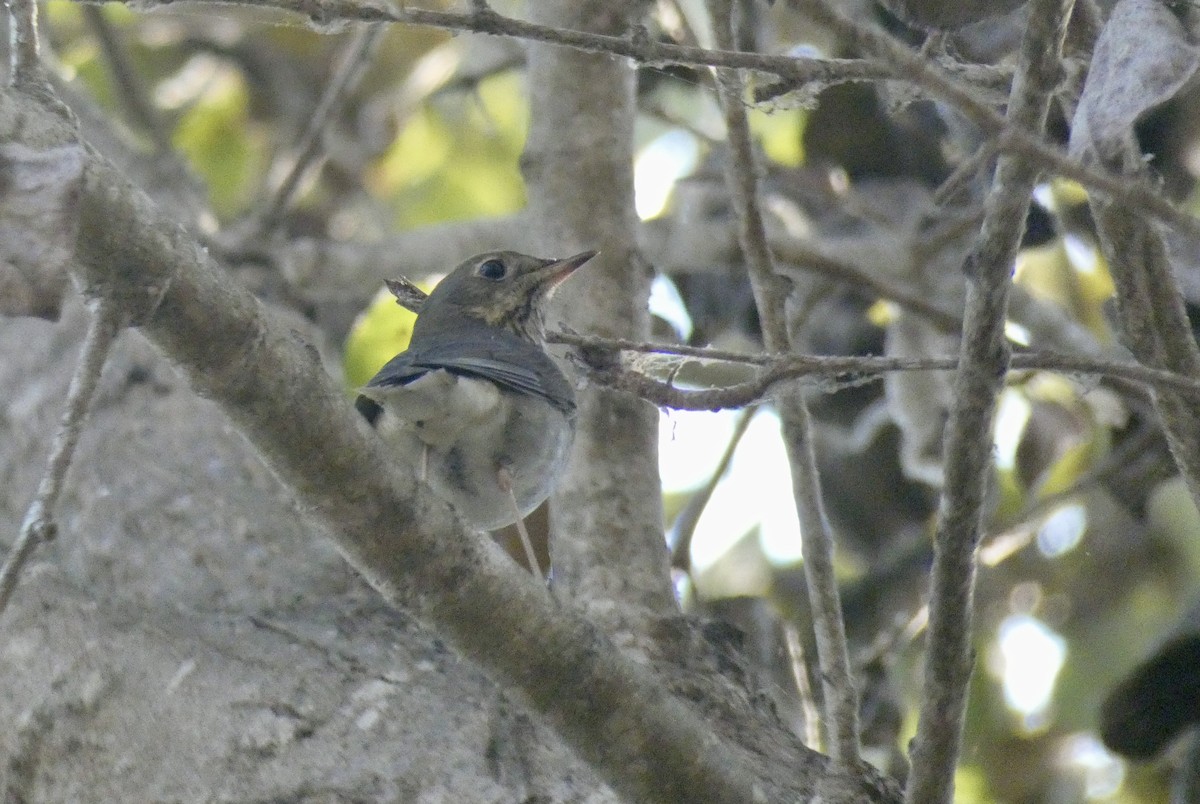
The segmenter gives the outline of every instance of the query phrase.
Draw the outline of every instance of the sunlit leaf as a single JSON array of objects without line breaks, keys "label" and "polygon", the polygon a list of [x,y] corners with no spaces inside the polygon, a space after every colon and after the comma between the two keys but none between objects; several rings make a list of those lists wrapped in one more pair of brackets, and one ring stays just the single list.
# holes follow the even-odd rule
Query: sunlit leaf
[{"label": "sunlit leaf", "polygon": [[397,224],[403,228],[482,215],[500,215],[518,210],[524,203],[524,185],[517,166],[525,135],[526,104],[516,77],[502,75],[484,81],[475,94],[462,94],[427,105],[422,111],[414,114],[378,166],[371,183],[379,195],[392,197],[397,213]]},{"label": "sunlit leaf", "polygon": [[1026,492],[1019,480],[1016,471],[1012,468],[996,470],[996,491],[998,498],[994,515],[996,523],[1001,527],[1006,526],[1014,522],[1026,507],[1027,501]]},{"label": "sunlit leaf", "polygon": [[262,142],[254,136],[249,125],[246,88],[236,73],[222,71],[212,82],[196,104],[183,115],[174,137],[174,144],[186,155],[194,169],[202,176],[210,190],[212,204],[219,213],[227,215],[235,212],[256,188],[266,161]]},{"label": "sunlit leaf", "polygon": [[955,772],[954,788],[955,792],[954,799],[956,804],[989,804],[992,800],[988,793],[986,782],[980,770],[969,765],[964,765]]},{"label": "sunlit leaf", "polygon": [[361,387],[391,358],[405,349],[410,339],[416,315],[397,304],[393,296],[386,290],[381,290],[355,322],[347,338],[344,351],[344,370],[347,386],[351,388]]},{"label": "sunlit leaf", "polygon": [[1180,553],[1193,576],[1200,575],[1200,540],[1195,537],[1200,531],[1200,515],[1182,477],[1176,476],[1159,484],[1152,493],[1147,503],[1147,518],[1156,532],[1166,538]]},{"label": "sunlit leaf", "polygon": [[795,167],[804,163],[803,138],[804,124],[808,113],[802,109],[784,109],[765,111],[756,109],[748,116],[752,132],[758,137],[767,156],[772,160],[783,165]]}]

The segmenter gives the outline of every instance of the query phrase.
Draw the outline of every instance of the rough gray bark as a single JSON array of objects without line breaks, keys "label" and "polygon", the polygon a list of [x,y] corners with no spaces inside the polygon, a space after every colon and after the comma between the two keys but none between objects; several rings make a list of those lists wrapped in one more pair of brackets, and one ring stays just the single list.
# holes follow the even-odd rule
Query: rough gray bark
[{"label": "rough gray bark", "polygon": [[[139,335],[128,331],[117,344],[60,508],[60,538],[42,547],[0,624],[1,730],[0,790],[13,801],[235,800],[417,800],[496,801],[543,795],[557,800],[616,801],[616,797],[547,730],[524,721],[535,735],[513,746],[504,695],[471,664],[463,662],[425,629],[387,605],[351,571],[326,539],[312,538],[309,520],[215,404],[195,396],[179,373]],[[61,323],[7,320],[0,331],[0,530],[12,535],[33,490],[83,330],[83,310],[75,301]]]},{"label": "rough gray bark", "polygon": [[[540,236],[545,249],[595,248],[601,256],[563,290],[563,316],[575,329],[609,336],[644,337],[650,327],[646,304],[652,272],[637,251],[632,168],[635,79],[632,63],[609,55],[584,53],[552,45],[530,44],[528,62],[532,125],[523,159],[531,217],[541,223]],[[606,388],[582,389],[574,457],[555,494],[552,563],[559,588],[611,632],[643,632],[646,620],[676,611],[663,532],[662,498],[657,462],[658,411],[642,400]],[[620,35],[639,19],[643,4],[637,0],[576,2],[535,3],[531,9],[538,22],[577,30]]]}]

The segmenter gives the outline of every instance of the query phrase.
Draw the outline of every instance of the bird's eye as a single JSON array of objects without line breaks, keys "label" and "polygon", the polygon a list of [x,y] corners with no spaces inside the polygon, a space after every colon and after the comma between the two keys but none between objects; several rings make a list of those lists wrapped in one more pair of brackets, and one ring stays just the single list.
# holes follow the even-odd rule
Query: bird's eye
[{"label": "bird's eye", "polygon": [[507,273],[507,268],[504,262],[498,259],[489,259],[480,264],[477,270],[478,275],[486,279],[497,281],[504,279]]}]

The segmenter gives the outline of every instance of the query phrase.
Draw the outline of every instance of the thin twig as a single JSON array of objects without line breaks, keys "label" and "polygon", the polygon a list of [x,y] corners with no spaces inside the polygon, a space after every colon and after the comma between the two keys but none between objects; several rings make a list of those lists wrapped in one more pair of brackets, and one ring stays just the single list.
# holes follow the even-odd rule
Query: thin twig
[{"label": "thin twig", "polygon": [[[1007,94],[1011,80],[1011,72],[995,66],[966,63],[944,57],[936,59],[939,67],[960,81],[970,84],[981,97],[993,97],[1001,99]],[[756,103],[767,103],[792,92],[800,91],[806,93],[811,93],[811,84],[794,79],[789,79],[754,88],[753,98]],[[863,82],[869,80],[855,77],[848,77],[836,82],[817,85],[818,89],[823,90],[836,83]]]},{"label": "thin twig", "polygon": [[577,347],[583,350],[595,350],[599,354],[616,351],[626,351],[649,354],[664,354],[751,365],[767,365],[780,358],[765,354],[749,354],[728,350],[680,344],[670,344],[586,335],[567,330],[546,333],[545,339],[549,343],[558,343]]},{"label": "thin twig", "polygon": [[803,644],[796,626],[790,622],[784,622],[782,625],[789,664],[804,718],[804,734],[802,738],[805,745],[816,750],[821,750],[821,719],[815,703],[804,654]]},{"label": "thin twig", "polygon": [[[833,564],[833,542],[824,510],[814,450],[811,420],[802,389],[794,384],[780,393],[779,411],[793,477],[793,487],[801,531],[803,562],[813,617],[823,688],[829,754],[834,762],[847,769],[857,767],[860,761],[858,699],[851,671],[837,581]],[[788,287],[777,274],[768,243],[758,193],[758,171],[743,98],[744,84],[738,70],[717,69],[717,82],[720,102],[725,118],[731,158],[727,171],[727,182],[737,215],[739,239],[757,306],[767,352],[783,353],[791,349],[783,309]],[[717,45],[724,50],[733,50],[732,5],[728,0],[709,0],[708,5]]]},{"label": "thin twig", "polygon": [[747,406],[738,417],[723,454],[704,485],[693,493],[671,526],[667,540],[671,550],[672,566],[690,573],[692,568],[690,550],[695,529],[714,492],[726,473],[738,446],[746,432],[757,410],[755,406]]},{"label": "thin twig", "polygon": [[[959,367],[959,357],[909,358],[905,357],[744,354],[727,350],[584,336],[573,333],[555,332],[547,335],[547,341],[575,346],[582,351],[584,363],[595,381],[637,394],[661,406],[692,410],[711,410],[740,407],[764,400],[776,383],[803,377],[814,377],[821,386],[836,389],[842,386],[881,379],[884,374],[900,371],[956,371]],[[747,382],[716,389],[684,390],[636,372],[617,368],[609,360],[589,361],[588,353],[604,354],[615,351],[668,355],[760,367],[765,370]],[[1014,353],[1009,367],[1014,370],[1037,370],[1121,380],[1156,389],[1173,390],[1186,395],[1200,406],[1200,379],[1194,378],[1132,362],[1108,360],[1044,351]]]},{"label": "thin twig", "polygon": [[83,11],[84,17],[99,43],[109,69],[117,97],[134,125],[149,137],[158,153],[164,154],[172,152],[172,145],[168,128],[163,119],[151,103],[144,83],[131,62],[127,51],[100,6],[84,6]]},{"label": "thin twig", "polygon": [[[626,57],[643,64],[675,64],[701,66],[722,66],[761,71],[802,82],[836,83],[854,80],[883,80],[895,77],[888,67],[863,59],[836,59],[777,56],[731,51],[711,50],[695,46],[666,43],[651,37],[624,37],[558,28],[504,16],[491,9],[474,7],[469,13],[447,12],[418,8],[393,8],[358,0],[220,0],[209,4],[279,9],[299,14],[322,26],[337,22],[391,22],[433,27],[451,31],[486,33],[567,46],[585,51],[606,53]],[[144,10],[172,4],[173,0],[138,0],[138,8]],[[76,0],[79,4],[102,3],[108,0]]]},{"label": "thin twig", "polygon": [[346,50],[346,54],[320,100],[295,148],[295,160],[288,174],[265,206],[261,216],[261,224],[264,231],[273,228],[292,200],[302,178],[319,152],[323,133],[347,95],[355,88],[365,73],[375,48],[387,29],[381,23],[360,26]]},{"label": "thin twig", "polygon": [[[938,511],[929,603],[930,609],[918,730],[912,744],[912,768],[905,794],[908,804],[949,804],[953,799],[955,770],[960,754],[967,690],[973,669],[972,632],[977,549],[983,526],[984,503],[991,459],[996,402],[1008,372],[1011,350],[1004,332],[1013,264],[1032,192],[1039,175],[1038,163],[1006,154],[998,160],[991,191],[984,204],[984,221],[966,265],[967,285],[966,306],[953,404],[946,430],[944,454],[945,485]],[[1060,68],[1061,47],[1073,0],[1035,0],[1031,7],[1012,90],[1006,130],[1042,135]],[[823,12],[836,13],[821,1]]]},{"label": "thin twig", "polygon": [[57,529],[52,516],[56,505],[104,365],[115,337],[120,329],[120,314],[112,303],[98,302],[90,322],[77,366],[70,383],[64,412],[48,458],[46,469],[35,496],[28,509],[20,531],[0,571],[0,616],[4,612],[18,583],[21,570],[39,543],[52,539]]}]

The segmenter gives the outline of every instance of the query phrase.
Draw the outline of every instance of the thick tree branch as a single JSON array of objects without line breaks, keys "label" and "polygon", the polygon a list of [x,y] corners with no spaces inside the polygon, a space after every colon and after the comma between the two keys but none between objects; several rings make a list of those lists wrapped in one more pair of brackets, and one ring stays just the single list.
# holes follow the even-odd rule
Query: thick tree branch
[{"label": "thick tree branch", "polygon": [[[627,59],[534,43],[529,47],[530,129],[522,159],[530,219],[537,221],[540,254],[568,253],[586,248],[600,250],[599,257],[559,292],[558,300],[572,323],[595,333],[642,336],[650,331],[646,306],[652,275],[637,251],[632,162],[636,108],[636,73]],[[594,385],[577,394],[579,406],[572,459],[552,498],[553,535],[550,543],[553,571],[559,591],[585,608],[592,619],[625,644],[644,644],[649,623],[678,614],[663,531],[662,493],[657,456],[658,412],[641,400]],[[637,0],[543,0],[530,8],[540,22],[599,32],[625,31],[641,7]]]},{"label": "thick tree branch", "polygon": [[[411,610],[500,681],[516,690],[619,790],[634,799],[652,801],[704,800],[738,802],[753,800],[755,787],[774,787],[751,770],[746,754],[716,738],[691,710],[664,690],[646,667],[627,658],[581,615],[553,604],[543,589],[488,540],[466,531],[448,506],[420,488],[412,474],[401,472],[358,417],[340,387],[323,371],[314,351],[213,264],[198,243],[158,213],[151,202],[110,165],[94,155],[86,163],[77,251],[79,280],[89,295],[114,305],[179,365],[199,392],[218,403],[351,562],[390,601]],[[0,137],[45,145],[68,141],[73,135],[59,118],[11,92],[0,96]]]}]

